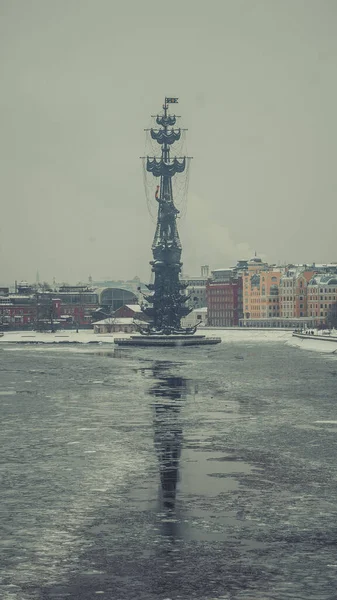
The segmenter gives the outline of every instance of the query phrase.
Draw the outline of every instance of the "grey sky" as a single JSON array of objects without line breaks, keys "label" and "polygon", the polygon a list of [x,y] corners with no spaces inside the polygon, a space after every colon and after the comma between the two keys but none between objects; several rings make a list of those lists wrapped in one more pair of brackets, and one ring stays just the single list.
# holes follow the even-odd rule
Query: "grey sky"
[{"label": "grey sky", "polygon": [[160,110],[164,95],[180,96],[179,112],[188,131],[188,148],[193,157],[187,215],[180,225],[185,273],[198,274],[200,265],[207,263],[214,268],[232,264],[236,259],[248,257],[255,249],[270,261],[336,261],[337,183],[336,155],[337,93],[336,70],[337,48],[337,4],[335,0],[179,0],[164,1],[68,0],[0,0],[1,134],[0,138],[1,190],[0,282],[22,279],[34,280],[37,268],[42,279],[64,281],[87,280],[89,273],[95,278],[149,278],[153,224],[147,212],[139,156],[144,152],[143,128],[149,125],[149,115]]}]

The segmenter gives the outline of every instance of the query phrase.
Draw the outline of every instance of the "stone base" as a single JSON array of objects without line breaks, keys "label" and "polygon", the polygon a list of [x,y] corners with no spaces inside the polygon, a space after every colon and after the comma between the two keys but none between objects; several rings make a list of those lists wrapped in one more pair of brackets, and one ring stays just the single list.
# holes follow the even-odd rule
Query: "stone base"
[{"label": "stone base", "polygon": [[167,336],[157,335],[139,335],[137,336],[132,336],[129,338],[115,338],[114,343],[120,346],[136,346],[140,347],[159,346],[171,347],[210,345],[221,343],[221,338],[217,337],[207,337],[203,335],[171,335]]}]

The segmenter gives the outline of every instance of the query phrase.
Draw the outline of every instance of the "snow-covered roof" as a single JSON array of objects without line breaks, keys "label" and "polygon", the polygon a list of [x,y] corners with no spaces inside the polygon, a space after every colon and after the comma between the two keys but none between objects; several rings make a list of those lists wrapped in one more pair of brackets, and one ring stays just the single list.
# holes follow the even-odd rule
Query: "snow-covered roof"
[{"label": "snow-covered roof", "polygon": [[232,271],[236,268],[234,267],[226,267],[222,268],[214,269],[213,268],[212,273],[214,272],[214,273],[226,271]]},{"label": "snow-covered roof", "polygon": [[141,309],[140,305],[136,304],[126,304],[126,307],[135,312],[142,312],[142,309]]},{"label": "snow-covered roof", "polygon": [[117,317],[115,318],[107,318],[97,322],[93,323],[93,325],[125,325],[134,323],[134,319],[131,317]]},{"label": "snow-covered roof", "polygon": [[181,277],[181,281],[185,281],[183,282],[190,281],[205,281],[209,278],[208,277],[199,275],[200,276],[185,276]]},{"label": "snow-covered roof", "polygon": [[323,286],[324,285],[337,285],[337,274],[328,274],[320,275],[316,275],[309,281],[309,285],[319,285]]}]

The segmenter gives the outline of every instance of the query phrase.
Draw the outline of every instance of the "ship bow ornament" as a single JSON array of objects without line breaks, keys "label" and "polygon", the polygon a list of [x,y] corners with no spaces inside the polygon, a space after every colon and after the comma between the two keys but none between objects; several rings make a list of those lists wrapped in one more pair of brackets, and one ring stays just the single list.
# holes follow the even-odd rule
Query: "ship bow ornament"
[{"label": "ship bow ornament", "polygon": [[149,327],[140,328],[141,333],[149,335],[194,334],[197,327],[185,328],[181,327],[181,319],[189,313],[191,309],[187,305],[188,297],[185,292],[186,285],[179,280],[182,266],[181,257],[182,248],[177,227],[177,220],[180,212],[175,203],[173,194],[175,178],[182,174],[186,175],[189,164],[189,157],[183,156],[179,157],[171,155],[173,151],[173,145],[181,139],[182,130],[173,128],[178,117],[169,114],[169,105],[178,103],[178,98],[165,98],[162,114],[155,117],[156,124],[161,127],[149,129],[151,139],[161,147],[158,155],[144,157],[144,165],[146,172],[156,178],[157,185],[155,195],[157,204],[156,227],[152,247],[153,260],[150,262],[154,276],[154,282],[148,285],[149,294],[144,295],[144,302],[143,310],[150,320]]}]

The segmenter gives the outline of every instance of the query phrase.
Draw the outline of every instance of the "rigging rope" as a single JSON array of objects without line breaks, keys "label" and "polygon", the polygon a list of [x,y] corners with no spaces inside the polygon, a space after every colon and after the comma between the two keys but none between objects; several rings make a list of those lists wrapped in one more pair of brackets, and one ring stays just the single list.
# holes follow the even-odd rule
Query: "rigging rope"
[{"label": "rigging rope", "polygon": [[[180,213],[177,217],[181,219],[186,215],[187,207],[187,201],[189,181],[190,160],[186,158],[186,167],[184,172],[172,178],[172,184],[173,200]],[[157,218],[158,205],[155,199],[155,193],[159,180],[146,170],[146,157],[142,162],[144,187],[148,211],[153,222],[156,224]],[[161,145],[151,138],[150,131],[146,131],[145,156],[157,156],[159,159],[161,155]],[[170,149],[170,154],[173,159],[176,156],[187,156],[186,141],[186,132],[181,130],[181,138]],[[153,118],[151,126],[158,129],[158,125],[153,125]]]}]

